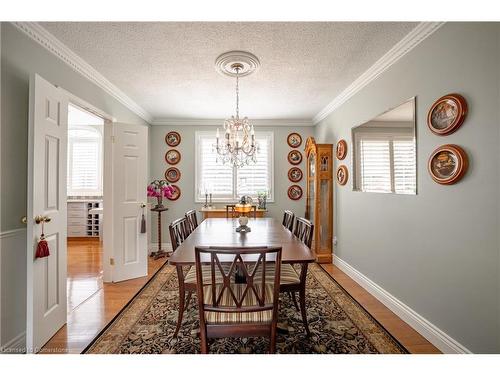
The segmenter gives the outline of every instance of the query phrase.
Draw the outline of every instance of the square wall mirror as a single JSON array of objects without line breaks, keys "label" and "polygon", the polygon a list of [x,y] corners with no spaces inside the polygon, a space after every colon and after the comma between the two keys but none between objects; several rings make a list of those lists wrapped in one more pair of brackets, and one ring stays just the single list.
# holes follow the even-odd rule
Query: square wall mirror
[{"label": "square wall mirror", "polygon": [[415,97],[392,109],[388,110],[371,120],[352,129],[353,161],[353,190],[363,192],[405,194],[416,194],[416,137],[415,114]]}]

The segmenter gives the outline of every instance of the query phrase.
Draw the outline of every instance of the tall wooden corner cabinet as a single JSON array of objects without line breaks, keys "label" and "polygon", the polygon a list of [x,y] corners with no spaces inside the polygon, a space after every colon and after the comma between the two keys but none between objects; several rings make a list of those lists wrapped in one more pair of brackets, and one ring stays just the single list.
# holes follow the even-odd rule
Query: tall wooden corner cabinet
[{"label": "tall wooden corner cabinet", "polygon": [[306,142],[305,150],[306,158],[307,182],[306,218],[313,222],[314,226],[314,230],[312,248],[315,252],[319,263],[332,263],[333,257],[333,248],[332,244],[333,234],[333,144],[316,144],[314,137],[309,137]]}]

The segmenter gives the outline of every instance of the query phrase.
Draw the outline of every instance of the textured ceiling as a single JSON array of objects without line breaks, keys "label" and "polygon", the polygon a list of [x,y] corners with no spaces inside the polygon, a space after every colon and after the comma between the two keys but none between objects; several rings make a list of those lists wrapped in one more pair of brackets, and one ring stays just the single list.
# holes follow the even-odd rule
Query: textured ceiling
[{"label": "textured ceiling", "polygon": [[151,114],[155,118],[224,118],[234,112],[234,80],[220,75],[213,69],[216,56],[229,50],[246,50],[258,56],[261,62],[261,68],[253,75],[240,79],[240,111],[242,115],[261,119],[310,119],[416,26],[416,23],[376,22],[266,23],[211,23],[203,22],[181,23],[172,22],[156,23],[112,23],[108,22],[88,23],[76,23],[40,23],[44,27]]}]

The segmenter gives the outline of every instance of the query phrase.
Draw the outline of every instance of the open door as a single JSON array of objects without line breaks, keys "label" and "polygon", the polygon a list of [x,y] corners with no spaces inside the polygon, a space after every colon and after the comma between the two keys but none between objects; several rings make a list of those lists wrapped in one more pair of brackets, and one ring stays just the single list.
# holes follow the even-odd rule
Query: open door
[{"label": "open door", "polygon": [[[146,276],[148,271],[147,233],[140,233],[142,211],[142,206],[147,200],[146,190],[148,174],[147,158],[148,142],[148,130],[146,126],[115,123],[105,126],[105,137],[109,137],[107,143],[105,139],[105,171],[113,170],[111,174],[106,173],[104,177],[104,223],[104,257],[105,261],[104,270],[105,276],[108,269],[112,276],[110,281],[116,282],[139,277]],[[106,148],[106,143],[112,146]]]},{"label": "open door", "polygon": [[[67,303],[66,298],[67,249],[66,244],[66,194],[67,154],[67,115],[68,101],[63,91],[37,75],[31,77],[30,84],[29,145],[28,150],[27,247],[27,319],[26,340],[27,352],[37,352],[66,322]],[[36,247],[41,235],[42,225],[51,254],[47,257],[35,259]]]}]

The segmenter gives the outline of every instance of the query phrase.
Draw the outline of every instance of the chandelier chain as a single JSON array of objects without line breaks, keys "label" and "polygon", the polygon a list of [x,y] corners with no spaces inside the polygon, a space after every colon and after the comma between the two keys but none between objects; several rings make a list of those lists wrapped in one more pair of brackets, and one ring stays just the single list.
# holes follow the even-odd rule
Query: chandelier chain
[{"label": "chandelier chain", "polygon": [[238,119],[239,117],[239,72],[240,68],[238,67],[236,67],[236,105],[236,115]]},{"label": "chandelier chain", "polygon": [[232,67],[236,77],[236,115],[224,121],[223,127],[224,135],[222,139],[220,139],[219,129],[217,129],[216,136],[216,143],[212,146],[217,155],[217,162],[220,161],[224,164],[228,163],[238,168],[242,167],[251,163],[255,164],[257,161],[257,154],[259,151],[259,146],[255,138],[254,128],[249,122],[247,116],[240,120],[239,113],[239,76],[243,66],[242,64],[234,64]]}]

